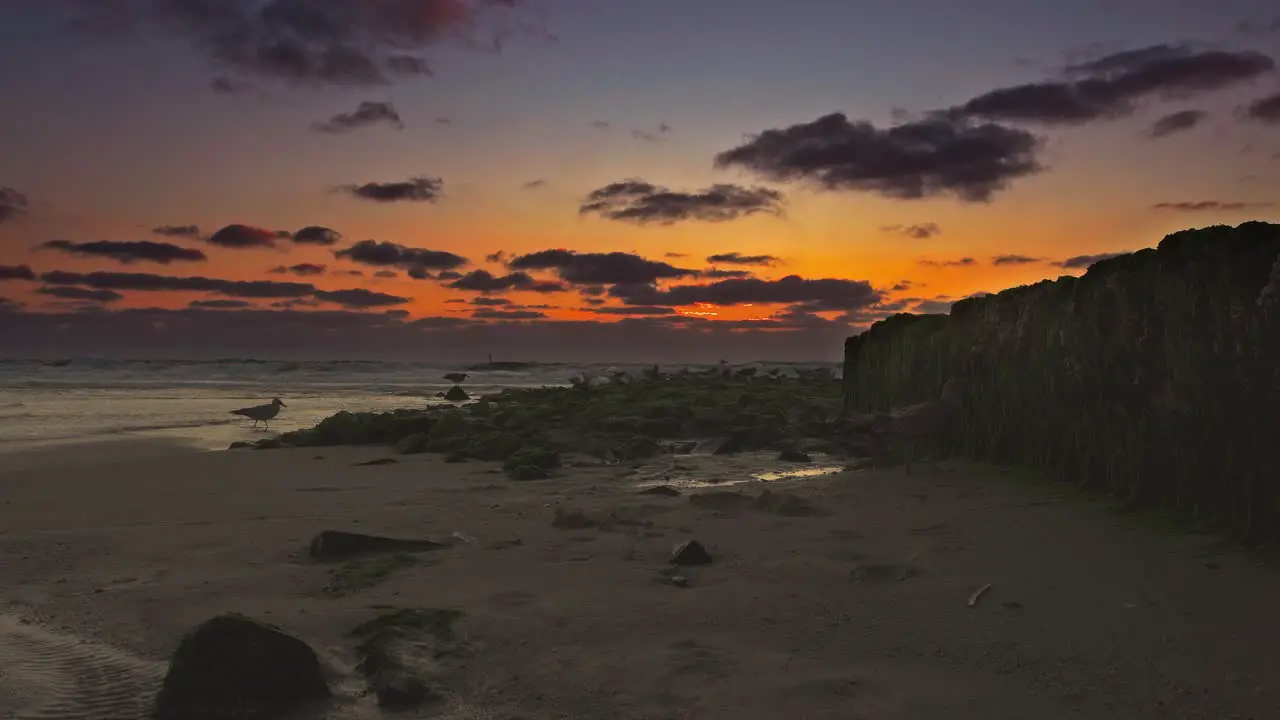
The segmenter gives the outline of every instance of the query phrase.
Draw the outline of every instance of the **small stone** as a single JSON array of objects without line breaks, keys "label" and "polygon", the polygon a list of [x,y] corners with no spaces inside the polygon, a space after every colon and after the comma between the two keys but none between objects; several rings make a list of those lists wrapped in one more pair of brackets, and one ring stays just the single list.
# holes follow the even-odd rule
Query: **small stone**
[{"label": "small stone", "polygon": [[669,559],[670,564],[685,566],[711,564],[713,560],[709,553],[701,543],[693,538],[676,545]]},{"label": "small stone", "polygon": [[785,449],[778,455],[778,460],[786,462],[791,462],[806,463],[811,462],[811,457],[805,452],[795,449]]},{"label": "small stone", "polygon": [[398,464],[397,460],[393,458],[379,458],[377,459],[355,463],[354,466],[381,466],[394,464]]}]

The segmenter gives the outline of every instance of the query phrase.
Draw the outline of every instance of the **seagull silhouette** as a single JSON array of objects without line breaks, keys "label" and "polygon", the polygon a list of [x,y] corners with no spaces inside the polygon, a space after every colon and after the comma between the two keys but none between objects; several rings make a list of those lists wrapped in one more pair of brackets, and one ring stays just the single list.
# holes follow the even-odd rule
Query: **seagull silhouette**
[{"label": "seagull silhouette", "polygon": [[278,398],[273,398],[272,402],[267,404],[243,408],[231,411],[230,414],[242,416],[254,420],[252,427],[256,427],[258,422],[262,422],[265,426],[269,428],[269,420],[277,416],[280,408],[287,406]]}]

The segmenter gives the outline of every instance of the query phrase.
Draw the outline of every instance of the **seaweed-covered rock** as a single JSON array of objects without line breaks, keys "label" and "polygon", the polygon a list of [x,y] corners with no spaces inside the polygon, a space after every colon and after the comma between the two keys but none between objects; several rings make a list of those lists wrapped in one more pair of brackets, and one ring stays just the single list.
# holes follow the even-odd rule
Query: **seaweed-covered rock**
[{"label": "seaweed-covered rock", "polygon": [[306,643],[273,626],[236,614],[226,614],[205,621],[184,636],[170,660],[169,668],[155,702],[154,720],[272,720],[323,701],[331,696],[317,655]]},{"label": "seaweed-covered rock", "polygon": [[395,445],[395,450],[401,454],[420,454],[428,451],[430,442],[430,436],[426,433],[415,433],[399,440]]},{"label": "seaweed-covered rock", "polygon": [[523,467],[533,467],[548,471],[561,467],[562,460],[559,452],[551,448],[539,447],[533,447],[523,449],[509,456],[504,463],[504,469],[510,470]]},{"label": "seaweed-covered rock", "polygon": [[355,651],[359,659],[356,669],[365,678],[381,709],[392,711],[412,710],[443,697],[437,689],[439,679],[433,675],[438,659],[458,655],[461,651],[453,626],[463,616],[460,611],[445,609],[399,609],[386,612],[356,627],[348,634],[359,641]]},{"label": "seaweed-covered rock", "polygon": [[464,402],[470,399],[470,395],[458,385],[455,385],[444,393],[444,399],[450,402]]},{"label": "seaweed-covered rock", "polygon": [[785,462],[807,463],[811,462],[811,457],[806,453],[796,448],[786,448],[779,453],[778,460]]}]

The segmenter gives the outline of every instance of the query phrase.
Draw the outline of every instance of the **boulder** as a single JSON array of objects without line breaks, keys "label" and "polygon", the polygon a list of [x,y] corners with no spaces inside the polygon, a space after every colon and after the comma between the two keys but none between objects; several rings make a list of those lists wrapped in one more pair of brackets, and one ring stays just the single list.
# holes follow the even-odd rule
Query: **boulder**
[{"label": "boulder", "polygon": [[327,700],[331,695],[316,653],[304,642],[274,627],[238,614],[226,614],[207,620],[185,635],[170,660],[169,668],[155,702],[153,718],[159,720],[272,720]]},{"label": "boulder", "polygon": [[444,548],[448,545],[422,539],[403,539],[332,530],[325,530],[314,537],[310,543],[308,552],[311,558],[324,562],[339,561],[362,555],[398,552],[423,552]]},{"label": "boulder", "polygon": [[470,396],[459,386],[455,385],[444,394],[444,399],[450,402],[463,402],[469,400]]},{"label": "boulder", "polygon": [[800,450],[792,448],[781,450],[777,460],[788,462],[807,463],[811,462],[811,457],[806,453]]}]

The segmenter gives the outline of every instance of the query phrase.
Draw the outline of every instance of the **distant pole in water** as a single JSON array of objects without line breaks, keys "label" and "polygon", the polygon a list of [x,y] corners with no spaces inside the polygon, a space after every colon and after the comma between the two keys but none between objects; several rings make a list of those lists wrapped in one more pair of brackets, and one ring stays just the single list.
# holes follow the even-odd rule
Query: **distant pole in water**
[{"label": "distant pole in water", "polygon": [[488,359],[487,364],[492,365],[493,361],[492,359],[492,355],[491,353],[487,355]]}]

